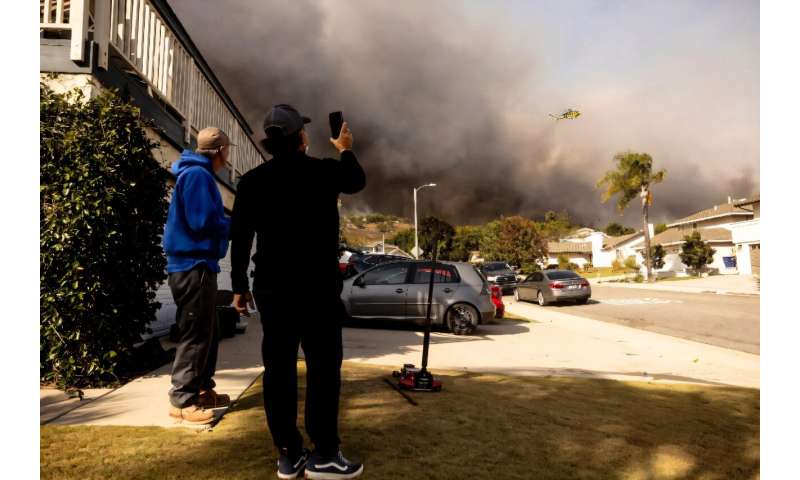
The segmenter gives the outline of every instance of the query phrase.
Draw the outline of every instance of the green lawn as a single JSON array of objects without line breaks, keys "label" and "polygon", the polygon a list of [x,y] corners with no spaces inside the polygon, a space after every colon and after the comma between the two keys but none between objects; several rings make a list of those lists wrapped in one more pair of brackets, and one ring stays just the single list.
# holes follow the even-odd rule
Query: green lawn
[{"label": "green lawn", "polygon": [[[452,372],[440,375],[446,388],[439,394],[413,394],[420,405],[415,408],[382,382],[392,369],[344,364],[341,425],[345,454],[366,464],[364,478],[381,479],[721,479],[754,479],[759,477],[759,391],[751,389],[639,383],[565,377],[528,378]],[[160,428],[41,426],[41,479],[273,479],[276,459],[266,427],[261,402],[261,383],[256,382],[216,428],[207,432]]]}]

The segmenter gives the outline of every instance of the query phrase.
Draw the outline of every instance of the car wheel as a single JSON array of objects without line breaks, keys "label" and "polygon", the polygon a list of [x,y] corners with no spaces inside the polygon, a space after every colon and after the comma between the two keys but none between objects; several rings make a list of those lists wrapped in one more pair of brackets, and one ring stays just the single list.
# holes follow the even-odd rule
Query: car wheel
[{"label": "car wheel", "polygon": [[545,299],[543,294],[542,291],[538,291],[537,296],[537,301],[540,306],[547,306],[548,304],[547,300]]},{"label": "car wheel", "polygon": [[461,303],[452,306],[448,311],[446,317],[446,323],[451,332],[457,335],[465,335],[470,334],[475,331],[479,320],[478,312],[475,308],[467,304]]},{"label": "car wheel", "polygon": [[519,293],[518,289],[514,289],[514,300],[518,302],[521,301],[519,294]]},{"label": "car wheel", "polygon": [[585,298],[581,298],[576,301],[577,304],[586,304],[588,301],[589,297],[583,297]]}]

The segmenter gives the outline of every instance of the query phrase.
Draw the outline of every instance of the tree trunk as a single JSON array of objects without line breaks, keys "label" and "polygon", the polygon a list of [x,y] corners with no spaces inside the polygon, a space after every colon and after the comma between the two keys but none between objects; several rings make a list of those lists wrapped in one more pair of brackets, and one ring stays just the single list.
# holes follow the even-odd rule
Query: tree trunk
[{"label": "tree trunk", "polygon": [[645,261],[647,281],[652,283],[654,280],[652,271],[651,250],[651,243],[649,227],[648,210],[649,210],[648,203],[649,191],[644,187],[642,187],[641,197],[642,203],[643,228],[645,248]]}]

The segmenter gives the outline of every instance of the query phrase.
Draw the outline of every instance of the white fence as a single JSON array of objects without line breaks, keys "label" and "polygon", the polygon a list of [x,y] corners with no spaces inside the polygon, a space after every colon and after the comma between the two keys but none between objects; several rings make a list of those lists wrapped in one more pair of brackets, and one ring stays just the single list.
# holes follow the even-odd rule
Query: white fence
[{"label": "white fence", "polygon": [[96,0],[90,10],[90,0],[40,0],[40,28],[44,30],[69,30],[71,34],[71,59],[83,61],[83,44],[90,31],[99,45],[101,66],[107,65],[107,50],[112,48],[116,56],[125,60],[149,86],[152,94],[166,102],[183,118],[187,136],[207,126],[215,126],[226,132],[237,146],[231,149],[229,164],[232,181],[262,162],[262,157],[243,128],[174,33],[149,0]]}]

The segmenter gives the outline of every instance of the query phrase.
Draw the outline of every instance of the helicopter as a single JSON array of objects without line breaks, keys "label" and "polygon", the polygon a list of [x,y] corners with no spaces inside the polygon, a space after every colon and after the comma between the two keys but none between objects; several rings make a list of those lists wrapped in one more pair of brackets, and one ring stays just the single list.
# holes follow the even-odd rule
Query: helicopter
[{"label": "helicopter", "polygon": [[548,114],[552,117],[557,120],[568,119],[573,120],[577,118],[581,115],[581,112],[573,109],[568,109],[558,115]]}]

